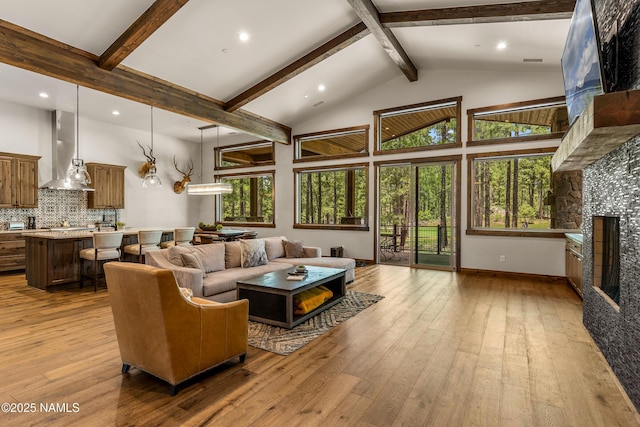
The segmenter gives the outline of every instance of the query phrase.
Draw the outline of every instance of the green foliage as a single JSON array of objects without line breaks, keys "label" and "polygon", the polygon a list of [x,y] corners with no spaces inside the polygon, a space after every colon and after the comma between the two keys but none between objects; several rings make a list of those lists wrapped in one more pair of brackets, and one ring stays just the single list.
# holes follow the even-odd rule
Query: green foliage
[{"label": "green foliage", "polygon": [[[502,228],[507,227],[507,213],[510,221],[508,228],[523,228],[526,221],[530,227],[533,222],[549,224],[550,208],[544,205],[544,198],[551,186],[551,169],[550,165],[551,155],[541,155],[523,156],[516,158],[497,158],[485,159],[479,158],[474,161],[473,175],[473,226],[478,227],[487,227],[485,217],[488,210],[491,219],[488,225],[492,228]],[[486,177],[484,165],[488,165],[489,173]],[[487,206],[485,196],[489,192],[489,206]],[[519,208],[514,213],[514,206]],[[517,225],[512,223],[517,218]],[[517,187],[517,194],[513,194]],[[516,167],[518,172],[515,174]]]},{"label": "green foliage", "polygon": [[[221,219],[225,221],[238,222],[260,222],[273,223],[273,178],[271,174],[267,175],[244,177],[225,177],[223,181],[231,184],[233,189],[232,193],[222,195],[222,200],[223,214]],[[257,206],[251,207],[251,193],[252,179],[257,195]],[[256,217],[261,218],[263,221],[256,221]]]},{"label": "green foliage", "polygon": [[[298,203],[300,216],[298,220],[300,224],[343,224],[343,218],[365,218],[366,212],[367,196],[366,192],[367,184],[366,173],[367,169],[359,167],[355,168],[301,172],[297,175],[299,191],[298,196]],[[348,191],[352,191],[354,206],[347,207]],[[348,185],[351,181],[355,185]],[[350,221],[350,225],[355,224]]]},{"label": "green foliage", "polygon": [[457,119],[450,119],[435,124],[384,142],[380,145],[382,150],[390,150],[406,148],[424,147],[434,145],[451,144],[457,142],[456,130],[457,130]]},{"label": "green foliage", "polygon": [[536,135],[549,134],[551,131],[551,127],[536,125],[507,122],[501,122],[485,120],[480,120],[476,119],[474,122],[474,140],[480,141],[484,140],[510,138],[520,137],[532,135]]}]

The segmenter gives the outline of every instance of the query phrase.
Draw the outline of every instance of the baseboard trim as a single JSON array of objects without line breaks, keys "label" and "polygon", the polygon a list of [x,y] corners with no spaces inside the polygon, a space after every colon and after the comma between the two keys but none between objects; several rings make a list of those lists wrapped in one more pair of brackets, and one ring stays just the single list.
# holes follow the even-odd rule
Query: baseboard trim
[{"label": "baseboard trim", "polygon": [[511,272],[492,270],[462,268],[458,271],[461,273],[472,274],[478,274],[496,276],[506,277],[521,278],[532,278],[543,279],[550,282],[555,281],[559,281],[567,283],[567,278],[563,276],[558,276],[537,274],[529,273]]}]

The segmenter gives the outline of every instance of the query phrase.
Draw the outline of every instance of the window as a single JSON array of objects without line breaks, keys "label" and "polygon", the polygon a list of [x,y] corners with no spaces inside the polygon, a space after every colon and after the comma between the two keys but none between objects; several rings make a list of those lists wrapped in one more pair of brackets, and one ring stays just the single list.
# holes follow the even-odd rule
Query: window
[{"label": "window", "polygon": [[374,119],[376,135],[376,154],[412,151],[439,148],[449,148],[461,145],[460,136],[461,97],[453,98],[377,111],[374,112]]},{"label": "window", "polygon": [[[468,213],[468,227],[467,234],[496,234],[526,236],[533,235],[537,236],[552,229],[552,199],[551,160],[555,147],[536,150],[524,150],[507,154],[501,153],[487,153],[468,155],[469,162],[468,185],[469,190]],[[550,237],[562,237],[561,233],[555,232]]]},{"label": "window", "polygon": [[218,215],[218,221],[224,224],[241,224],[253,226],[275,226],[274,219],[274,171],[235,175],[219,176],[221,181],[232,185],[233,193],[221,195],[221,215]]},{"label": "window", "polygon": [[368,230],[368,165],[364,164],[335,167],[327,167],[294,170],[294,176],[296,188],[296,219],[294,227],[303,228],[323,228]]},{"label": "window", "polygon": [[467,110],[468,118],[468,144],[481,144],[515,142],[543,139],[560,138],[568,128],[568,115],[564,96],[509,104],[506,104]]},{"label": "window", "polygon": [[216,169],[227,169],[249,167],[255,166],[274,165],[274,151],[273,142],[266,141],[258,142],[233,145],[215,149],[215,157]]},{"label": "window", "polygon": [[360,157],[368,155],[369,126],[361,126],[357,127],[347,128],[293,136],[295,148],[295,160],[302,161],[317,160],[331,158],[337,158]]}]

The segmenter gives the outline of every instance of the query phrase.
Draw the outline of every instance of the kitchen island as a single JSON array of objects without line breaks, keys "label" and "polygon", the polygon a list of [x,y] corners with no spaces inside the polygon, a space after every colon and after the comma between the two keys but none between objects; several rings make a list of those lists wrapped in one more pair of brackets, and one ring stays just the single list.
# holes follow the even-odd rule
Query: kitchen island
[{"label": "kitchen island", "polygon": [[[28,285],[40,289],[47,290],[53,286],[66,283],[80,282],[81,275],[79,250],[93,247],[93,231],[83,230],[77,231],[44,231],[28,233],[24,235],[26,242],[26,261],[25,272]],[[122,246],[137,243],[137,229],[126,229],[124,233]],[[173,240],[173,229],[163,231],[162,241]],[[85,271],[81,273],[88,276],[92,263],[85,263]]]}]

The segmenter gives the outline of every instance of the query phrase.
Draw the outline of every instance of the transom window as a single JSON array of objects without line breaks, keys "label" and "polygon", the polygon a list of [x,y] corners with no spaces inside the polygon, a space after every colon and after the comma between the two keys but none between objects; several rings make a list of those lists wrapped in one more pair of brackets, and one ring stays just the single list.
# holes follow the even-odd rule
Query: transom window
[{"label": "transom window", "polygon": [[445,148],[461,145],[460,138],[461,97],[454,98],[376,111],[374,113],[374,119],[376,134],[376,154],[395,152],[411,151],[438,148]]},{"label": "transom window", "polygon": [[302,228],[326,228],[368,230],[368,164],[362,164],[337,167],[327,167],[308,169],[294,169],[294,174],[296,189],[296,198],[295,227]]},{"label": "transom window", "polygon": [[565,97],[552,98],[528,101],[517,103],[499,105],[467,110],[469,124],[468,129],[468,144],[480,144],[514,142],[541,139],[560,138],[569,127]]},{"label": "transom window", "polygon": [[539,150],[524,150],[507,154],[495,153],[468,154],[469,163],[468,186],[469,190],[468,217],[468,234],[509,234],[521,236],[538,234],[552,229],[552,187],[551,159],[555,148],[546,148]]},{"label": "transom window", "polygon": [[233,175],[219,176],[220,181],[231,184],[233,189],[232,193],[221,195],[221,213],[218,217],[218,221],[224,224],[243,224],[253,226],[275,226],[274,219],[274,207],[275,203],[274,186],[274,171],[240,175]]},{"label": "transom window", "polygon": [[295,153],[295,160],[299,161],[316,160],[330,158],[339,158],[368,156],[369,125],[356,127],[330,130],[321,132],[298,135],[293,136]]},{"label": "transom window", "polygon": [[215,161],[216,169],[227,169],[248,167],[257,166],[271,165],[275,164],[274,157],[274,151],[273,142],[266,141],[261,142],[247,143],[228,146],[215,149]]}]

